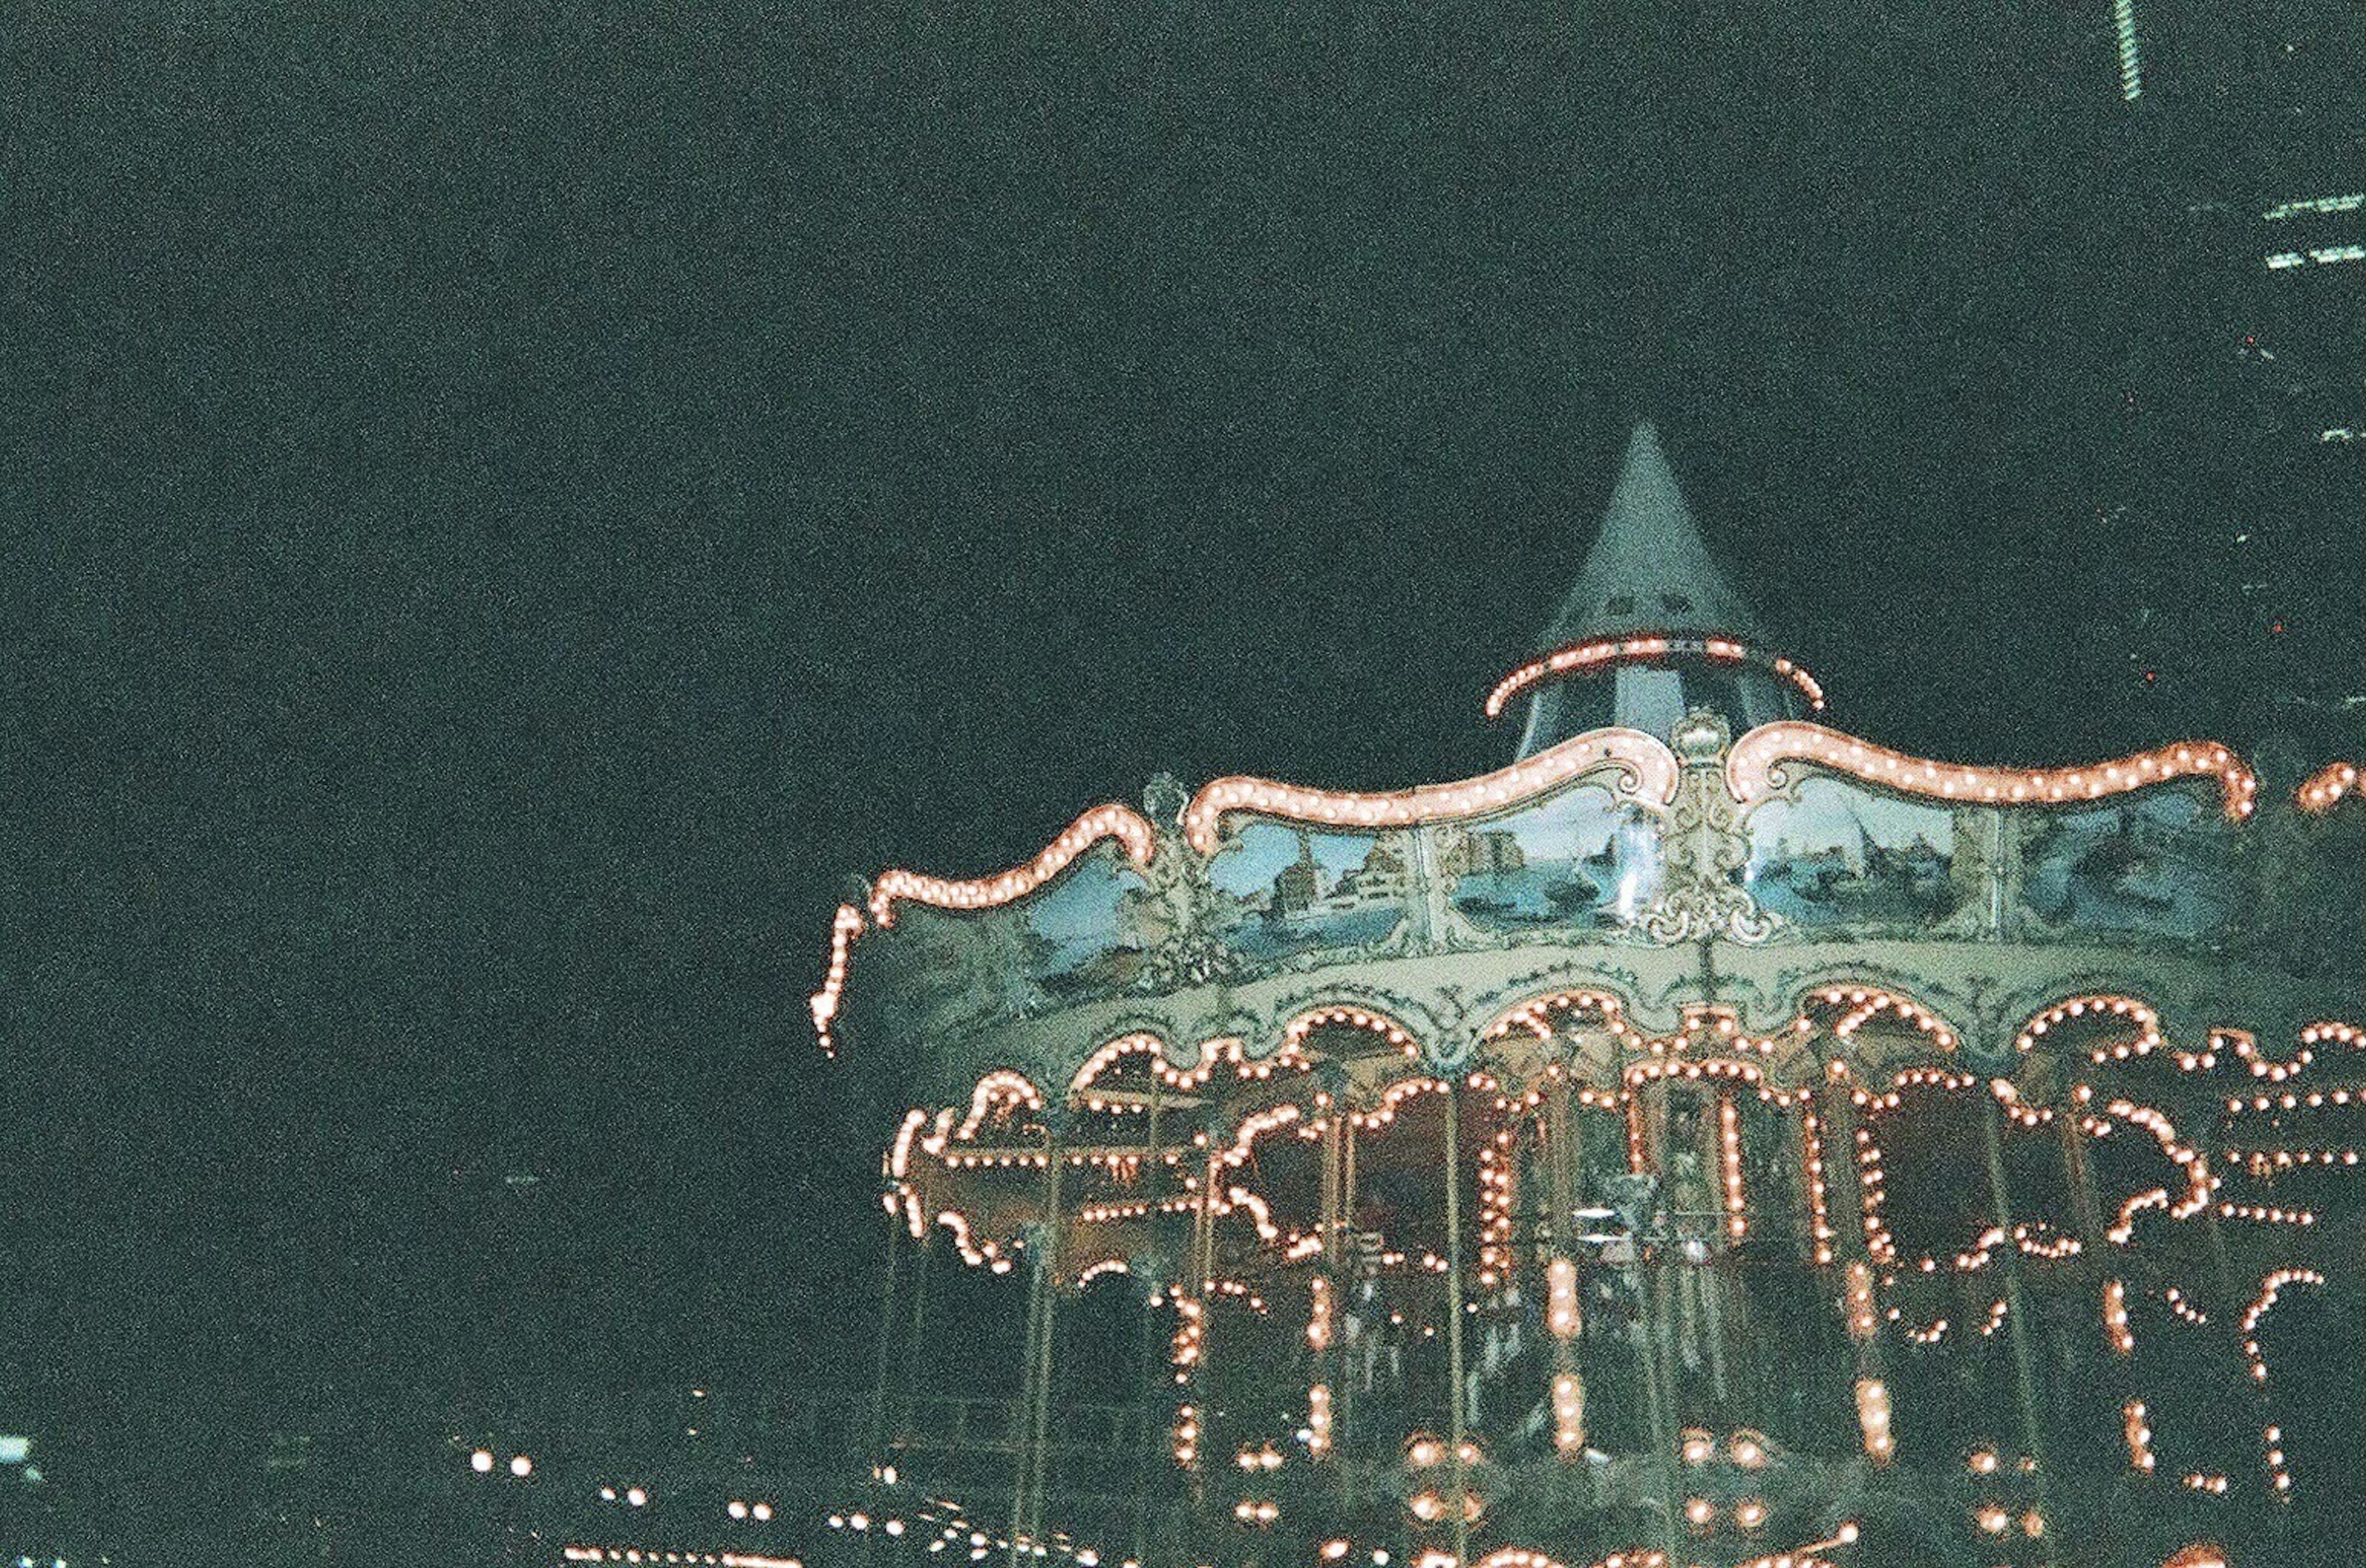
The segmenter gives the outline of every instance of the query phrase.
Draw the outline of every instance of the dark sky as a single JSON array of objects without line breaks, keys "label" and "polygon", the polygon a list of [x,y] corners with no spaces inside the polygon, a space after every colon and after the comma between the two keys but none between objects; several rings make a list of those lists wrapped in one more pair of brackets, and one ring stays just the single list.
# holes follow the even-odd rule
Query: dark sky
[{"label": "dark sky", "polygon": [[2102,25],[1866,6],[1669,8],[1645,25],[1561,5],[1457,19],[1415,9],[828,7],[588,24],[558,6],[451,6],[306,22],[188,5],[27,8],[5,28],[5,522],[7,1118],[14,1146],[0,1344],[0,1421],[84,1437],[138,1490],[187,1475],[265,1427],[350,1421],[378,1399],[446,1402],[557,1368],[588,1382],[798,1379],[831,1353],[869,1149],[827,1152],[840,1115],[802,1019],[841,876],[899,862],[958,874],[1019,860],[1092,800],[1244,770],[1347,786],[1432,781],[1497,765],[1514,742],[1477,705],[1548,617],[1588,536],[1630,418],[1654,414],[1728,561],[1831,691],[1838,723],[1963,760],[2072,757],[2170,736],[2079,650],[2078,617],[2124,577],[2083,533],[2146,310]]}]

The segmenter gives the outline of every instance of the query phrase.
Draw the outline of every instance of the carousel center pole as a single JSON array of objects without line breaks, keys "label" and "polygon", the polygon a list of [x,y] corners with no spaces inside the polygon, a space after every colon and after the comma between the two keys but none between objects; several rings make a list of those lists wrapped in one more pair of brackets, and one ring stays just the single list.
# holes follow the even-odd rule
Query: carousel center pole
[{"label": "carousel center pole", "polygon": [[1448,1280],[1451,1495],[1448,1502],[1453,1522],[1454,1556],[1459,1568],[1469,1562],[1469,1532],[1467,1469],[1463,1456],[1466,1438],[1465,1418],[1462,1254],[1460,1228],[1459,1127],[1461,1097],[1459,1086],[1449,1079],[1446,1095],[1445,1167]]}]

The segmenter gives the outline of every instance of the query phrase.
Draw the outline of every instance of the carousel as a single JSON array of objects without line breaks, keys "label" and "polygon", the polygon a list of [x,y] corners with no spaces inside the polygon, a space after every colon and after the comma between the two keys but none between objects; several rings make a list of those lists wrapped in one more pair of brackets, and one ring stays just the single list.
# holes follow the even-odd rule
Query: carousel
[{"label": "carousel", "polygon": [[[2016,1563],[2186,1568],[2356,1560],[2360,1396],[2356,1184],[2366,1120],[2366,831],[2349,764],[2308,770],[2202,739],[2067,769],[1971,766],[1904,755],[1823,725],[1821,686],[1761,627],[1711,558],[1651,429],[1636,432],[1592,553],[1537,656],[1494,686],[1484,711],[1525,725],[1512,764],[1477,779],[1357,794],[1238,777],[1088,809],[1028,863],[973,880],[887,870],[839,910],[814,1023],[878,1118],[883,1207],[899,1239],[882,1307],[868,1489],[831,1522],[876,1551],[1147,1568],[1343,1562],[1352,1568],[1875,1568]],[[992,1414],[939,1396],[997,1314]]]}]

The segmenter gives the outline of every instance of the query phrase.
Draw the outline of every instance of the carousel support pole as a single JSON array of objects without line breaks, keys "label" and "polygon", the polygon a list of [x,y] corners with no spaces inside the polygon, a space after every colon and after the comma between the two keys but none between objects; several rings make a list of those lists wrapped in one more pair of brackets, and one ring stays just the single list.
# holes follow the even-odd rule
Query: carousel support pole
[{"label": "carousel support pole", "polygon": [[1191,1402],[1199,1409],[1199,1463],[1190,1470],[1190,1497],[1197,1532],[1203,1540],[1211,1534],[1207,1512],[1207,1456],[1214,1451],[1212,1405],[1207,1396],[1211,1365],[1215,1195],[1219,1168],[1219,1159],[1211,1153],[1204,1165],[1187,1271],[1194,1308],[1199,1314],[1200,1332],[1197,1362],[1189,1375],[1199,1386]]},{"label": "carousel support pole", "polygon": [[1028,1283],[1028,1308],[1025,1322],[1021,1390],[1013,1405],[1013,1416],[1008,1427],[1012,1458],[1012,1496],[1010,1522],[1008,1533],[1008,1568],[1017,1568],[1027,1554],[1022,1544],[1027,1513],[1027,1495],[1031,1467],[1030,1443],[1036,1369],[1035,1348],[1039,1342],[1046,1276],[1039,1254],[1031,1259]]},{"label": "carousel support pole", "polygon": [[[1343,1282],[1344,1227],[1341,1216],[1344,1183],[1342,1161],[1347,1110],[1336,1080],[1330,1085],[1331,1100],[1324,1129],[1322,1186],[1322,1281],[1325,1330],[1323,1343],[1313,1348],[1313,1382],[1328,1390],[1334,1419],[1323,1458],[1331,1459],[1336,1454],[1339,1370],[1345,1361],[1341,1343],[1346,1304]],[[1344,1465],[1332,1464],[1334,1477],[1344,1472]]]},{"label": "carousel support pole", "polygon": [[1700,1156],[1712,1196],[1712,1214],[1705,1244],[1708,1259],[1696,1265],[1687,1258],[1687,1266],[1705,1270],[1699,1296],[1709,1322],[1702,1326],[1709,1355],[1713,1394],[1722,1411],[1730,1410],[1731,1393],[1726,1345],[1727,1326],[1731,1314],[1728,1284],[1732,1265],[1733,1238],[1729,1225],[1737,1212],[1726,1209],[1727,1173],[1723,1135],[1724,1120],[1733,1105],[1730,1089],[1699,1098]]},{"label": "carousel support pole", "polygon": [[[1548,1108],[1548,1133],[1550,1160],[1549,1173],[1552,1210],[1549,1239],[1554,1259],[1569,1266],[1582,1325],[1583,1280],[1575,1277],[1580,1229],[1575,1213],[1578,1156],[1575,1143],[1575,1122],[1566,1074],[1551,1077]],[[1552,1335],[1555,1380],[1575,1379],[1581,1413],[1583,1407],[1584,1385],[1578,1371],[1573,1337],[1552,1330],[1549,1314],[1547,1330]],[[1551,1310],[1549,1281],[1547,1310]],[[1560,1433],[1556,1429],[1556,1448],[1558,1452]],[[1580,1443],[1583,1441],[1581,1420]]]},{"label": "carousel support pole", "polygon": [[1448,1264],[1450,1464],[1451,1494],[1448,1501],[1453,1522],[1454,1553],[1457,1568],[1465,1568],[1469,1562],[1468,1485],[1463,1450],[1466,1439],[1466,1400],[1464,1383],[1462,1256],[1460,1229],[1459,1124],[1461,1096],[1459,1086],[1449,1079],[1447,1089],[1444,1164],[1446,1179],[1445,1210],[1448,1236]]},{"label": "carousel support pole", "polygon": [[1634,1271],[1639,1308],[1647,1314],[1640,1354],[1645,1387],[1647,1433],[1659,1484],[1663,1551],[1670,1565],[1681,1562],[1676,1498],[1679,1483],[1675,1428],[1668,1390],[1673,1375],[1663,1359],[1672,1337],[1671,1302],[1664,1251],[1673,1236],[1666,1186],[1670,1084],[1662,1075],[1628,1090],[1630,1169],[1637,1175],[1657,1174],[1658,1185],[1653,1213],[1644,1229],[1658,1231],[1656,1238],[1636,1234]]},{"label": "carousel support pole", "polygon": [[[2012,1240],[2014,1219],[2003,1156],[1998,1101],[1993,1092],[1985,1094],[1981,1127],[1995,1224],[2003,1230],[2007,1238],[2002,1247],[2009,1335],[2014,1367],[2017,1402],[2022,1428],[2023,1453],[2035,1462],[2034,1502],[2040,1517],[2046,1517],[2049,1469],[2037,1399],[2034,1359],[2021,1273],[2019,1247]],[[2038,1562],[2047,1565],[2054,1561],[2053,1531],[2038,1537]]]},{"label": "carousel support pole", "polygon": [[[1671,1316],[1666,1265],[1662,1258],[1644,1262],[1641,1238],[1638,1239],[1638,1268],[1644,1272],[1643,1290],[1638,1292],[1649,1301],[1651,1313],[1642,1354],[1649,1438],[1654,1454],[1665,1559],[1672,1565],[1681,1562],[1675,1495],[1679,1486],[1675,1427],[1669,1404],[1662,1354],[1666,1348]],[[1668,1238],[1663,1237],[1651,1247],[1655,1255]]]},{"label": "carousel support pole", "polygon": [[1041,1522],[1047,1430],[1053,1299],[1059,1281],[1059,1203],[1064,1159],[1053,1133],[1047,1128],[1044,1140],[1045,1188],[1042,1223],[1031,1248],[1030,1295],[1026,1325],[1021,1388],[1013,1423],[1014,1474],[1012,1517],[1008,1534],[1011,1568],[1017,1568]]},{"label": "carousel support pole", "polygon": [[1149,1477],[1161,1439],[1160,1426],[1150,1416],[1158,1404],[1156,1395],[1161,1381],[1155,1311],[1160,1289],[1157,1280],[1144,1268],[1144,1292],[1140,1307],[1137,1348],[1138,1418],[1142,1426],[1134,1435],[1135,1461],[1131,1497],[1132,1562],[1144,1562],[1146,1551]]},{"label": "carousel support pole", "polygon": [[879,1320],[876,1336],[875,1376],[865,1445],[868,1461],[874,1469],[879,1464],[885,1439],[886,1414],[891,1369],[891,1349],[894,1335],[896,1280],[899,1265],[901,1223],[890,1223],[883,1269]]},{"label": "carousel support pole", "polygon": [[897,1420],[891,1428],[890,1438],[900,1437],[914,1426],[914,1412],[930,1359],[928,1354],[927,1322],[928,1293],[931,1276],[930,1265],[935,1254],[934,1230],[925,1233],[915,1246],[911,1292],[912,1303],[906,1337],[901,1393]]},{"label": "carousel support pole", "polygon": [[2065,1165],[2071,1185],[2075,1220],[2079,1228],[2082,1256],[2091,1261],[2101,1258],[2104,1241],[2083,1134],[2079,1124],[2080,1107],[2066,1103],[2055,1115]]},{"label": "carousel support pole", "polygon": [[[1339,1244],[1343,1263],[1343,1277],[1349,1272],[1344,1266],[1348,1235],[1352,1233],[1358,1201],[1358,1130],[1346,1107],[1345,1092],[1348,1085],[1343,1081],[1340,1109],[1342,1125],[1340,1201],[1342,1213]],[[1343,1352],[1338,1364],[1342,1373],[1334,1391],[1334,1451],[1345,1458],[1350,1438],[1357,1371]],[[1351,1466],[1340,1466],[1345,1498],[1351,1506],[1354,1501],[1354,1473]],[[1341,1321],[1344,1327],[1346,1293],[1343,1290],[1339,1305]]]},{"label": "carousel support pole", "polygon": [[1031,1539],[1041,1540],[1050,1466],[1049,1419],[1053,1377],[1053,1356],[1058,1300],[1063,1287],[1063,1232],[1060,1208],[1065,1159],[1047,1139],[1049,1164],[1045,1270],[1047,1275],[1037,1355],[1037,1385],[1031,1439],[1034,1469],[1031,1486],[1029,1532]]}]

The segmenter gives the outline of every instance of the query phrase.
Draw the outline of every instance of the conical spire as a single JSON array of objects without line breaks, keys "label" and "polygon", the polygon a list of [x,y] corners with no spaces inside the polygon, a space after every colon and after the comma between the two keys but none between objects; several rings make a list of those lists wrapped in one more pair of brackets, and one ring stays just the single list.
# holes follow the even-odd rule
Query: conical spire
[{"label": "conical spire", "polygon": [[[1737,737],[1752,727],[1802,711],[1802,677],[1768,648],[1758,620],[1713,559],[1651,423],[1635,427],[1597,536],[1581,570],[1538,647],[1538,661],[1506,679],[1505,686],[1528,692],[1529,710],[1518,756],[1530,755],[1587,729],[1614,724],[1664,737],[1692,708],[1707,707],[1724,715]],[[1667,639],[1645,652],[1604,648],[1645,636]]]},{"label": "conical spire", "polygon": [[1710,556],[1651,422],[1635,427],[1597,537],[1572,587],[1545,634],[1538,651],[1635,633],[1720,634],[1758,642],[1758,623]]}]

